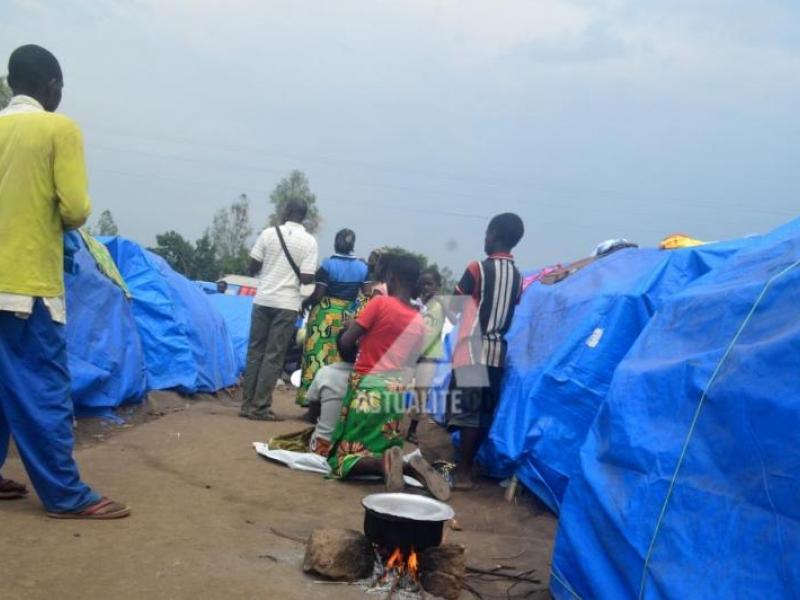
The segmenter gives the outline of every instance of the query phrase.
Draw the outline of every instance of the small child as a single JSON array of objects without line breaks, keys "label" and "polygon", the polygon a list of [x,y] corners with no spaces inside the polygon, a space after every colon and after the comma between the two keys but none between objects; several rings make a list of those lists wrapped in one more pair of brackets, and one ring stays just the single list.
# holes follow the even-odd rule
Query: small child
[{"label": "small child", "polygon": [[448,429],[461,431],[461,461],[455,470],[453,489],[467,490],[475,488],[474,460],[481,443],[490,429],[498,400],[505,367],[507,334],[522,290],[522,278],[514,263],[511,251],[524,236],[524,225],[518,214],[504,213],[493,217],[486,231],[484,247],[487,257],[484,261],[469,263],[455,291],[455,295],[468,297],[461,311],[458,340],[455,347],[448,410]]},{"label": "small child", "polygon": [[309,446],[310,451],[325,457],[329,455],[331,444],[331,436],[336,426],[341,413],[342,401],[348,390],[349,380],[353,370],[356,357],[356,352],[341,347],[340,342],[342,331],[337,338],[337,347],[342,361],[323,366],[317,371],[307,392],[306,396],[311,411],[318,416],[315,428],[311,436]]},{"label": "small child", "polygon": [[423,305],[422,312],[425,325],[425,335],[422,352],[415,371],[415,395],[414,402],[409,411],[410,421],[406,440],[416,444],[416,433],[421,415],[426,412],[427,400],[431,385],[435,377],[438,365],[444,359],[444,350],[442,338],[442,331],[446,320],[444,308],[438,297],[441,290],[442,280],[441,275],[435,267],[430,267],[422,271],[419,282],[419,299]]}]

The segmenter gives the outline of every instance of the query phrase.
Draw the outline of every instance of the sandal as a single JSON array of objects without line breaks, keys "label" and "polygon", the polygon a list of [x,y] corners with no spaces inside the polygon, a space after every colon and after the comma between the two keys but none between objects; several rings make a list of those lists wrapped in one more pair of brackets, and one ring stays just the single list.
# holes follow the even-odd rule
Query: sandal
[{"label": "sandal", "polygon": [[99,502],[95,503],[80,511],[63,513],[53,512],[47,512],[47,516],[56,519],[74,519],[97,520],[106,520],[119,519],[127,517],[131,514],[130,508],[124,505],[103,497]]},{"label": "sandal", "polygon": [[383,459],[384,472],[386,492],[402,492],[405,484],[403,474],[403,456],[401,447],[395,446],[384,452]]},{"label": "sandal", "polygon": [[21,499],[27,497],[29,493],[26,486],[10,479],[6,479],[0,478],[0,500],[10,500]]},{"label": "sandal", "polygon": [[447,501],[450,497],[450,487],[442,475],[437,471],[419,454],[415,454],[410,458],[408,463],[410,468],[414,473],[424,484],[430,493],[437,499],[441,501]]}]

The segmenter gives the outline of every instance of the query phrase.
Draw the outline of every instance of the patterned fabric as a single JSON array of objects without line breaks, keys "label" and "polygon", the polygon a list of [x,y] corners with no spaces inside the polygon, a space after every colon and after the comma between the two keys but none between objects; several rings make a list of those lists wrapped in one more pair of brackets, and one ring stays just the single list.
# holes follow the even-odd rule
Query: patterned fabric
[{"label": "patterned fabric", "polygon": [[348,310],[352,308],[352,302],[325,296],[320,302],[311,309],[307,324],[302,367],[301,384],[297,392],[296,403],[305,407],[307,403],[305,396],[316,374],[321,367],[341,360],[336,345],[336,339],[343,326],[348,314]]},{"label": "patterned fabric", "polygon": [[445,352],[442,334],[446,318],[443,306],[437,298],[432,298],[427,304],[423,312],[423,317],[425,325],[425,336],[423,346],[423,350],[420,359],[435,361],[443,359]]},{"label": "patterned fabric", "polygon": [[128,299],[132,297],[124,279],[118,269],[116,264],[109,253],[105,245],[99,242],[91,235],[83,229],[80,229],[80,234],[98,266],[101,272],[114,282],[125,294]]},{"label": "patterned fabric", "polygon": [[327,458],[329,454],[330,444],[328,441],[313,437],[314,427],[309,427],[300,431],[275,437],[269,440],[268,445],[271,450],[282,450],[301,453],[313,452]]},{"label": "patterned fabric", "polygon": [[381,458],[386,450],[395,446],[403,447],[403,440],[400,430],[400,424],[404,411],[404,395],[407,388],[407,376],[402,372],[384,372],[367,375],[353,374],[350,381],[350,386],[342,404],[342,413],[331,441],[331,451],[328,461],[334,477],[342,479],[346,478],[358,461],[366,457]]}]

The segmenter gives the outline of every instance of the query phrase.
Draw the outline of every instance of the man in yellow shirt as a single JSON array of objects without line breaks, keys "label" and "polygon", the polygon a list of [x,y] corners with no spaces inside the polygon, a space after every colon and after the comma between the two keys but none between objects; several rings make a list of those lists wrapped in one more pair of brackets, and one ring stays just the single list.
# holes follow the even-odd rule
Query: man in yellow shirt
[{"label": "man in yellow shirt", "polygon": [[[75,122],[54,112],[60,103],[63,80],[59,63],[49,51],[32,44],[15,49],[9,60],[8,81],[14,94],[9,106],[0,113],[0,468],[4,463],[12,434],[28,475],[49,516],[59,518],[108,519],[124,517],[131,513],[127,507],[97,495],[81,480],[73,456],[73,416],[64,327],[66,319],[63,276],[63,231],[79,227],[87,220],[90,210],[81,134]],[[0,499],[24,498],[28,493],[25,485],[0,477]]]}]

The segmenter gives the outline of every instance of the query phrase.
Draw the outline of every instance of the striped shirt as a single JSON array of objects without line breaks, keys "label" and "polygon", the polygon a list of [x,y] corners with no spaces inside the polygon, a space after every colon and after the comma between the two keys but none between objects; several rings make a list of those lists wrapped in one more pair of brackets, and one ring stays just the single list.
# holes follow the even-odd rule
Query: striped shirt
[{"label": "striped shirt", "polygon": [[470,297],[462,311],[458,339],[454,356],[454,366],[459,367],[479,364],[494,367],[505,367],[506,343],[505,336],[510,326],[522,289],[522,278],[514,263],[512,255],[505,253],[494,253],[482,262],[473,262],[467,268],[456,289],[456,294]]}]

